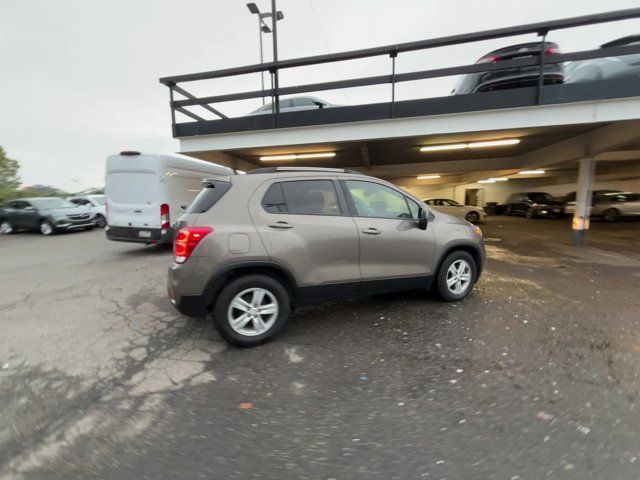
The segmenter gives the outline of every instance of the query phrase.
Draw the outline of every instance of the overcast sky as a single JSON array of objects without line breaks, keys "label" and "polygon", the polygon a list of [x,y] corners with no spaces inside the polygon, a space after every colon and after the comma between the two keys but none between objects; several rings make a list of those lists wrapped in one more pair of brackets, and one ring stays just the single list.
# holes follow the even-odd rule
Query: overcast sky
[{"label": "overcast sky", "polygon": [[[0,143],[12,157],[20,161],[22,182],[48,184],[72,191],[103,185],[105,156],[127,149],[164,153],[179,151],[179,142],[171,138],[167,88],[158,83],[158,77],[252,64],[258,61],[257,20],[239,0],[0,0]],[[639,6],[637,0],[483,0],[277,0],[286,17],[278,24],[279,55],[282,59],[376,46]],[[399,72],[471,63],[490,50],[505,45],[505,40],[399,55]],[[388,73],[390,66],[388,57],[284,72],[281,83],[286,85]],[[639,21],[629,21],[551,33],[549,39],[558,42],[564,52],[594,48],[608,40],[640,32]],[[388,100],[389,86],[383,86],[317,94],[331,103],[351,104]],[[259,76],[197,84],[183,84],[190,91],[212,95],[259,88]],[[447,95],[455,82],[454,77],[399,86],[398,98]],[[219,106],[227,113],[239,116],[259,107],[259,100]],[[507,39],[507,43],[535,40],[534,36]],[[262,11],[270,9],[270,0],[257,0]],[[266,60],[271,58],[271,50],[265,47]]]}]

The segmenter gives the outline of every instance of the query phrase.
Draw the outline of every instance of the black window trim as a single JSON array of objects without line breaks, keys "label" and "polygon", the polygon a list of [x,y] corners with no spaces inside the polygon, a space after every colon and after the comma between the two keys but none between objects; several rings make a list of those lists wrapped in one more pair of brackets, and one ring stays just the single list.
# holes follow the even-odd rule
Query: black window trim
[{"label": "black window trim", "polygon": [[[286,178],[274,179],[268,182],[265,190],[260,199],[260,206],[266,214],[273,215],[295,215],[310,216],[333,217],[346,217],[350,216],[345,199],[341,194],[341,190],[336,179],[332,178],[317,178],[302,177],[298,178]],[[264,202],[264,197],[272,186],[276,184],[281,184],[287,182],[299,182],[301,181],[329,181],[333,185],[338,203],[340,213],[335,215],[324,213],[310,213],[288,212],[270,212],[265,209]],[[286,199],[284,199],[284,191],[281,187],[283,197],[286,205]]]}]

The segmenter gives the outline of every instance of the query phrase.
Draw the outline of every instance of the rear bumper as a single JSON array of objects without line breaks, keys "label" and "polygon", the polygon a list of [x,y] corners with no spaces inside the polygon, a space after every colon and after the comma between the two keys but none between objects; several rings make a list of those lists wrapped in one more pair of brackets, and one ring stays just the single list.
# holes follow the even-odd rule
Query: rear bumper
[{"label": "rear bumper", "polygon": [[[152,228],[122,227],[112,226],[107,226],[105,229],[106,235],[109,240],[115,241],[139,243],[150,244],[171,244],[173,240],[173,230],[170,228],[166,229]],[[146,234],[147,231],[149,236],[141,236]]]},{"label": "rear bumper", "polygon": [[167,290],[168,296],[171,302],[180,313],[190,317],[205,318],[209,313],[207,297],[203,294],[182,294],[180,290],[181,284],[181,272],[175,268],[175,263],[174,266],[169,268],[167,280]]}]

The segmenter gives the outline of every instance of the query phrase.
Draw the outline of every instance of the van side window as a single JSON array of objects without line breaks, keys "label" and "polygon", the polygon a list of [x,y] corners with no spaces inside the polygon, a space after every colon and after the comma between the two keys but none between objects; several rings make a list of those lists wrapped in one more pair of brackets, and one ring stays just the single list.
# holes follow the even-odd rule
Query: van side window
[{"label": "van side window", "polygon": [[266,193],[262,203],[265,210],[270,213],[284,213],[314,215],[341,215],[334,183],[330,180],[303,180],[299,181],[288,181],[273,184]]}]

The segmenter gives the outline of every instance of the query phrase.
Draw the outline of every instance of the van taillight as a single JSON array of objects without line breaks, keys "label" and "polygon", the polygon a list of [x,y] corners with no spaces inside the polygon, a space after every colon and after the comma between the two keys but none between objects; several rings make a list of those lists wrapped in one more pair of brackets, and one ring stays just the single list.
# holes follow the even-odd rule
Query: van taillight
[{"label": "van taillight", "polygon": [[213,228],[209,227],[201,227],[198,226],[194,227],[186,227],[179,230],[174,242],[174,261],[180,264],[184,263],[190,256],[201,240],[207,235],[213,231]]},{"label": "van taillight", "polygon": [[476,64],[487,63],[492,62],[496,62],[501,60],[501,57],[496,55],[488,55],[484,57],[483,57],[476,61]]},{"label": "van taillight", "polygon": [[170,227],[170,218],[169,205],[167,204],[162,204],[160,207],[160,211],[161,227],[162,229],[166,229]]}]

